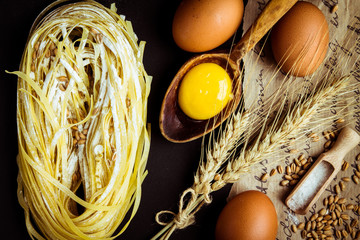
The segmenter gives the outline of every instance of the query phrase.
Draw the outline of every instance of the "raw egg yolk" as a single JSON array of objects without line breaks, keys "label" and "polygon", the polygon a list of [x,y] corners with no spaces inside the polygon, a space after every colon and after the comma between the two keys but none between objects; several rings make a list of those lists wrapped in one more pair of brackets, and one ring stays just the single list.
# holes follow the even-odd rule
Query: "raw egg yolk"
[{"label": "raw egg yolk", "polygon": [[225,107],[229,100],[233,97],[232,92],[232,82],[226,71],[218,65],[214,63],[201,63],[190,70],[185,76],[182,81],[179,89],[178,100],[180,107],[185,114],[191,118],[197,120],[205,120],[215,116]]}]

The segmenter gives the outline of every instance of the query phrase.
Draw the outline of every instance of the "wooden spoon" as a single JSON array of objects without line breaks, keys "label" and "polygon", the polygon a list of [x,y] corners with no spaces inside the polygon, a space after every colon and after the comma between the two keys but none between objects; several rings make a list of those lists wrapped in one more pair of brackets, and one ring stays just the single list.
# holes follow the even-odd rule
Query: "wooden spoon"
[{"label": "wooden spoon", "polygon": [[328,151],[321,154],[306,174],[302,178],[285,200],[285,204],[296,213],[305,215],[308,211],[318,199],[328,185],[334,178],[341,168],[343,160],[346,154],[358,144],[360,140],[360,136],[353,130],[349,127],[344,127],[341,131],[333,147]]},{"label": "wooden spoon", "polygon": [[[240,64],[241,60],[272,27],[298,0],[271,0],[266,6],[255,22],[234,47],[230,54],[223,52],[218,52],[206,53],[193,57],[183,65],[175,76],[166,93],[162,104],[159,121],[161,132],[166,139],[173,142],[185,142],[193,140],[202,136],[215,128],[226,119],[227,119],[236,108],[240,102],[242,90],[241,87],[241,75]],[[183,78],[190,69],[199,64],[205,62],[216,63],[225,69],[233,81],[233,93],[234,97],[227,105],[219,115],[209,119],[201,121],[192,119],[187,116],[183,113],[178,105],[178,89]]]}]

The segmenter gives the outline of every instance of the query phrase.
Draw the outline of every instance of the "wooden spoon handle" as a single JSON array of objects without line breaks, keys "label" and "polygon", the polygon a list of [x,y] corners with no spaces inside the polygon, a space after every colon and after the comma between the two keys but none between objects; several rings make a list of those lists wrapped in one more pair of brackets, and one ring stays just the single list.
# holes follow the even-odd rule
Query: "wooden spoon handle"
[{"label": "wooden spoon handle", "polygon": [[271,0],[264,9],[252,25],[247,31],[241,39],[234,47],[231,53],[230,58],[237,63],[238,67],[240,64],[240,62],[244,55],[250,51],[260,40],[275,24],[298,0]]},{"label": "wooden spoon handle", "polygon": [[336,159],[338,158],[343,159],[345,155],[357,145],[360,141],[360,137],[358,133],[351,128],[349,127],[344,127],[341,131],[335,143],[328,152],[327,152],[323,154],[327,156],[331,155],[331,159]]}]

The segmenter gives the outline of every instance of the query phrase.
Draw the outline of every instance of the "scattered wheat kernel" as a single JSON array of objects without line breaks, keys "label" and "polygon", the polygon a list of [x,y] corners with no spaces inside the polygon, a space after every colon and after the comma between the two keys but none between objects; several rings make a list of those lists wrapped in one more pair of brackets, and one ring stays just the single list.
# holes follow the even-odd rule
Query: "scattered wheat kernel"
[{"label": "scattered wheat kernel", "polygon": [[298,151],[297,149],[291,149],[289,153],[291,154],[295,154],[299,152]]},{"label": "scattered wheat kernel", "polygon": [[350,219],[349,215],[345,214],[341,214],[341,216],[340,217],[344,220],[349,220]]},{"label": "scattered wheat kernel", "polygon": [[344,183],[345,182],[340,181],[339,184],[341,191],[344,191],[346,187]]},{"label": "scattered wheat kernel", "polygon": [[86,135],[85,135],[81,132],[79,132],[79,137],[82,139],[86,139]]},{"label": "scattered wheat kernel", "polygon": [[318,239],[318,235],[315,231],[311,231],[312,236],[316,239]]},{"label": "scattered wheat kernel", "polygon": [[347,209],[346,210],[346,205],[345,204],[341,204],[342,211],[346,211]]},{"label": "scattered wheat kernel", "polygon": [[351,234],[351,236],[354,240],[356,236],[356,231],[354,230]]},{"label": "scattered wheat kernel", "polygon": [[57,77],[58,81],[62,81],[63,82],[68,81],[68,77],[66,76],[61,76]]},{"label": "scattered wheat kernel", "polygon": [[307,137],[311,138],[315,136],[317,136],[317,134],[313,132],[312,132],[308,134],[307,133]]},{"label": "scattered wheat kernel", "polygon": [[37,51],[35,49],[32,54],[32,59],[35,60],[37,55]]},{"label": "scattered wheat kernel", "polygon": [[340,189],[341,190],[339,185],[335,185],[335,191],[338,195],[340,193]]},{"label": "scattered wheat kernel", "polygon": [[360,152],[356,157],[356,161],[360,161]]},{"label": "scattered wheat kernel", "polygon": [[311,221],[308,221],[305,226],[305,229],[308,233],[311,229]]},{"label": "scattered wheat kernel", "polygon": [[296,175],[297,174],[300,172],[301,168],[298,166],[296,166],[295,171]]},{"label": "scattered wheat kernel", "polygon": [[298,175],[302,176],[303,175],[306,173],[306,170],[300,170],[298,173]]},{"label": "scattered wheat kernel", "polygon": [[345,119],[341,118],[338,119],[334,122],[339,123],[344,123],[345,121]]},{"label": "scattered wheat kernel", "polygon": [[360,171],[360,164],[357,164],[357,170]]},{"label": "scattered wheat kernel", "polygon": [[335,205],[337,210],[340,212],[344,211],[343,210],[339,204],[337,204]]},{"label": "scattered wheat kernel", "polygon": [[291,167],[289,166],[287,166],[286,168],[286,172],[289,176],[292,172],[291,171]]},{"label": "scattered wheat kernel", "polygon": [[360,180],[359,179],[356,175],[353,175],[352,178],[355,184],[359,184]]},{"label": "scattered wheat kernel", "polygon": [[294,174],[290,176],[294,179],[299,179],[301,177],[299,175],[295,174]]},{"label": "scattered wheat kernel", "polygon": [[278,165],[277,168],[278,173],[281,174],[283,173],[283,167],[280,165]]},{"label": "scattered wheat kernel", "polygon": [[315,136],[311,138],[311,141],[314,142],[318,142],[320,140],[319,136]]},{"label": "scattered wheat kernel", "polygon": [[289,180],[282,180],[280,183],[281,186],[285,186],[289,184]]},{"label": "scattered wheat kernel", "polygon": [[308,169],[309,169],[311,165],[312,164],[308,162],[308,164],[307,162],[304,166],[303,164],[303,169],[307,170]]},{"label": "scattered wheat kernel", "polygon": [[311,229],[314,230],[316,229],[316,223],[317,222],[313,221],[311,223]]},{"label": "scattered wheat kernel", "polygon": [[285,179],[290,181],[293,180],[292,176],[286,174],[285,176],[284,174],[284,177]]},{"label": "scattered wheat kernel", "polygon": [[345,229],[350,235],[353,231],[352,227],[348,224],[345,226]]},{"label": "scattered wheat kernel", "polygon": [[297,225],[297,229],[300,230],[304,229],[305,225],[305,224],[306,223],[302,222]]},{"label": "scattered wheat kernel", "polygon": [[276,173],[276,169],[272,169],[270,172],[270,176],[274,176]]},{"label": "scattered wheat kernel", "polygon": [[297,228],[296,225],[291,225],[291,229],[295,234],[297,232]]},{"label": "scattered wheat kernel", "polygon": [[334,210],[337,217],[337,218],[341,218],[341,212],[337,209]]},{"label": "scattered wheat kernel", "polygon": [[346,238],[348,235],[348,233],[344,228],[341,232],[343,237]]},{"label": "scattered wheat kernel", "polygon": [[62,91],[66,91],[66,89],[64,85],[63,84],[59,84],[59,89]]},{"label": "scattered wheat kernel", "polygon": [[338,224],[338,220],[337,219],[333,221],[332,224],[334,227]]},{"label": "scattered wheat kernel", "polygon": [[323,223],[321,222],[317,222],[316,224],[316,228],[317,230],[321,230],[323,226]]},{"label": "scattered wheat kernel", "polygon": [[268,179],[269,175],[266,173],[262,175],[260,179],[262,181],[266,181]]},{"label": "scattered wheat kernel", "polygon": [[319,223],[321,223],[322,219],[323,221],[323,216],[320,216],[315,220]]},{"label": "scattered wheat kernel", "polygon": [[335,4],[331,9],[331,13],[335,13],[338,9],[338,4]]},{"label": "scattered wheat kernel", "polygon": [[324,208],[322,208],[319,212],[320,215],[323,216],[326,214],[327,210]]},{"label": "scattered wheat kernel", "polygon": [[350,180],[350,178],[348,177],[343,177],[341,180],[345,182],[349,182]]},{"label": "scattered wheat kernel", "polygon": [[[329,208],[329,209],[332,213],[335,209],[335,203],[332,203]],[[333,219],[334,219],[334,218],[333,217]]]},{"label": "scattered wheat kernel", "polygon": [[291,186],[296,185],[298,182],[298,180],[294,179],[295,180],[291,180],[290,183]]},{"label": "scattered wheat kernel", "polygon": [[331,215],[328,214],[324,216],[324,220],[326,220],[327,221],[331,219]]},{"label": "scattered wheat kernel", "polygon": [[360,239],[360,230],[358,230],[356,234],[355,239]]},{"label": "scattered wheat kernel", "polygon": [[77,131],[75,131],[75,138],[78,142],[80,139],[79,132]]},{"label": "scattered wheat kernel", "polygon": [[296,164],[294,163],[293,162],[290,166],[292,174],[293,173],[295,173],[296,169]]},{"label": "scattered wheat kernel", "polygon": [[359,206],[358,205],[354,205],[353,210],[356,211],[358,210]]},{"label": "scattered wheat kernel", "polygon": [[348,204],[347,206],[346,204],[346,209],[349,210],[350,210],[354,209],[354,205],[352,204]]},{"label": "scattered wheat kernel", "polygon": [[338,221],[338,225],[341,226],[343,225],[343,221],[345,221],[341,218],[339,218]]},{"label": "scattered wheat kernel", "polygon": [[340,198],[337,203],[340,204],[346,203],[347,201],[347,199],[345,198]]},{"label": "scattered wheat kernel", "polygon": [[358,220],[354,218],[351,222],[350,226],[353,227],[357,226],[359,222],[358,221]]},{"label": "scattered wheat kernel", "polygon": [[298,166],[300,167],[301,166],[301,162],[297,159],[294,159],[294,163]]},{"label": "scattered wheat kernel", "polygon": [[301,232],[301,236],[303,239],[306,238],[307,231],[306,230],[302,230]]},{"label": "scattered wheat kernel", "polygon": [[306,164],[307,163],[307,159],[302,159],[300,162],[302,166]]},{"label": "scattered wheat kernel", "polygon": [[326,231],[327,231],[332,229],[333,228],[329,225],[327,225],[322,229]]},{"label": "scattered wheat kernel", "polygon": [[331,139],[330,141],[329,139],[324,145],[325,150],[326,149],[330,147],[332,143]]},{"label": "scattered wheat kernel", "polygon": [[307,237],[310,239],[313,239],[312,236],[311,232],[308,232],[306,236]]},{"label": "scattered wheat kernel", "polygon": [[330,230],[325,230],[324,233],[326,236],[332,236],[333,232]]},{"label": "scattered wheat kernel", "polygon": [[330,134],[330,138],[332,139],[336,139],[336,134],[333,132],[328,133]]},{"label": "scattered wheat kernel", "polygon": [[334,201],[334,197],[335,196],[331,195],[329,197],[329,205],[331,205]]},{"label": "scattered wheat kernel", "polygon": [[319,216],[318,213],[313,214],[310,218],[310,221],[313,221]]},{"label": "scattered wheat kernel", "polygon": [[322,133],[325,139],[328,140],[330,139],[329,132],[327,129],[326,131],[325,131]]},{"label": "scattered wheat kernel", "polygon": [[340,231],[338,230],[336,230],[335,234],[338,239],[340,239],[342,236]]},{"label": "scattered wheat kernel", "polygon": [[360,172],[356,170],[355,171],[355,175],[359,178],[360,178]]},{"label": "scattered wheat kernel", "polygon": [[345,160],[343,164],[342,165],[342,169],[341,167],[342,171],[346,171],[348,169],[349,165],[350,164],[346,161]]},{"label": "scattered wheat kernel", "polygon": [[334,199],[334,203],[337,203],[339,199],[339,195],[335,195]]}]

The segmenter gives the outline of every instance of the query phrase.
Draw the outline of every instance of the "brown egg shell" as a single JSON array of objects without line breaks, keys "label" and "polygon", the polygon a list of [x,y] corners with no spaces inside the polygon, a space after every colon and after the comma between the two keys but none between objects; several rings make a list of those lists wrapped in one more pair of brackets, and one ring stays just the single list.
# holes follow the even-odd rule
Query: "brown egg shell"
[{"label": "brown egg shell", "polygon": [[275,240],[277,235],[278,226],[278,222],[276,210],[270,198],[265,194],[257,190],[249,190],[238,194],[227,203],[219,215],[215,229],[215,240]]},{"label": "brown egg shell", "polygon": [[[239,68],[229,57],[227,53],[217,52],[219,53],[204,54],[194,57],[189,60],[183,65],[175,76],[166,93],[161,107],[159,123],[162,135],[169,141],[179,143],[194,140],[204,135],[214,129],[227,119],[237,106],[241,98],[242,89],[241,86],[241,76]],[[206,120],[194,120],[183,113],[178,104],[178,91],[182,80],[186,73],[193,67],[201,63],[204,63],[209,62],[215,63],[222,67],[226,70],[233,82],[232,81],[233,94],[234,96],[227,105],[218,115]]]}]

